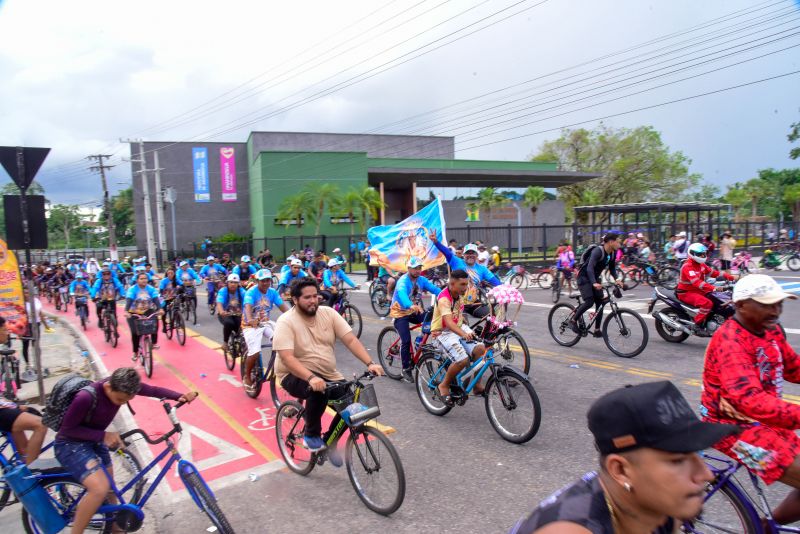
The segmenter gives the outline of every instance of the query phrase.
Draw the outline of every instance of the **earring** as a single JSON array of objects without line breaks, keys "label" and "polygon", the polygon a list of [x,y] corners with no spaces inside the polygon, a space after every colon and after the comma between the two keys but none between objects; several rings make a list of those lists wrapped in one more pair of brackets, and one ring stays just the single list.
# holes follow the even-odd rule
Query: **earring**
[{"label": "earring", "polygon": [[632,491],[632,487],[629,482],[625,482],[623,485],[626,491],[630,493]]}]

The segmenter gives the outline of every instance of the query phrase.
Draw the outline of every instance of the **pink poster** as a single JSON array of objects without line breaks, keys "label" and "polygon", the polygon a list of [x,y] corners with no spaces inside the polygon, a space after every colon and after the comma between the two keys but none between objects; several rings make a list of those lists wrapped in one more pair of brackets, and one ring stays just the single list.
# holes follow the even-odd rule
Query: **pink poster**
[{"label": "pink poster", "polygon": [[222,200],[228,202],[237,200],[236,179],[235,150],[233,147],[224,147],[220,149],[220,165],[222,188]]}]

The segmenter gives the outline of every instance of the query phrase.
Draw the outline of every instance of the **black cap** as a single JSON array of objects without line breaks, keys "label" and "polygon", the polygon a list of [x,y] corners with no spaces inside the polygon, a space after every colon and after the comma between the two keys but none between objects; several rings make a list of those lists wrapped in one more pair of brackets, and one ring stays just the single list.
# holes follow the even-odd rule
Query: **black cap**
[{"label": "black cap", "polygon": [[694,452],[706,449],[724,438],[740,431],[739,426],[704,422],[698,419],[687,401],[674,384],[668,381],[659,381],[621,388],[604,395],[591,406],[587,415],[589,429],[594,436],[598,450],[603,454],[623,452],[643,447],[678,453]]}]

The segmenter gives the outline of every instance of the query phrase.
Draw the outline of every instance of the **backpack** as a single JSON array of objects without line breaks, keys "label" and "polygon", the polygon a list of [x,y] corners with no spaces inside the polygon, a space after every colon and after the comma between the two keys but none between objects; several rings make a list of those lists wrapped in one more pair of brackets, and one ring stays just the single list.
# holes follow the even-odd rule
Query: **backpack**
[{"label": "backpack", "polygon": [[74,398],[79,391],[89,391],[92,397],[92,405],[86,415],[84,422],[88,422],[91,418],[97,403],[96,390],[92,385],[92,381],[77,374],[69,374],[60,379],[54,386],[46,404],[42,419],[43,424],[55,431],[59,430],[65,414]]},{"label": "backpack", "polygon": [[594,250],[600,247],[600,245],[595,243],[590,245],[585,249],[580,258],[580,264],[578,268],[579,271],[582,270],[587,263],[593,251]]}]

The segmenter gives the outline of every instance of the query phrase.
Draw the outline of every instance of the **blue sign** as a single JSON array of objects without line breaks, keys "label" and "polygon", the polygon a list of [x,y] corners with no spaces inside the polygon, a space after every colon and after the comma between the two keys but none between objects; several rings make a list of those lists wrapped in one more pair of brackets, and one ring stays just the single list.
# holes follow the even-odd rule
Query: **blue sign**
[{"label": "blue sign", "polygon": [[210,202],[211,200],[208,167],[208,155],[207,148],[192,148],[194,175],[194,184],[195,202]]}]

